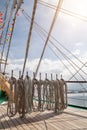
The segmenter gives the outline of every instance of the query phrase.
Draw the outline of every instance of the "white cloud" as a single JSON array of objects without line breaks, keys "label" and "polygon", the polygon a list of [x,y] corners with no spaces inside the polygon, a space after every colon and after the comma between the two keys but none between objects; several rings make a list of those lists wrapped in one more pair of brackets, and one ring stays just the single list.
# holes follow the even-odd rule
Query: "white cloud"
[{"label": "white cloud", "polygon": [[79,42],[77,43],[76,44],[77,48],[79,46],[81,46],[85,43]]},{"label": "white cloud", "polygon": [[71,52],[75,55],[79,55],[80,54],[80,50],[78,49],[77,49],[73,52]]},{"label": "white cloud", "polygon": [[[63,71],[63,66],[59,60],[55,60],[55,61],[47,59],[43,59],[41,63],[41,65],[39,71],[39,72],[44,73],[50,73],[48,74],[53,73],[54,73],[57,74],[55,73],[60,74],[61,73],[62,75]],[[11,72],[12,68],[14,71],[15,75],[18,75],[19,70],[22,70],[23,66],[23,65],[24,60],[22,59],[18,59],[20,60],[16,59],[14,60],[9,60],[9,65],[7,67],[7,72]],[[28,61],[26,65],[26,70],[24,71],[27,71],[28,69],[28,71],[33,73],[34,72],[35,72],[39,59],[33,59],[35,60]]]},{"label": "white cloud", "polygon": [[[87,60],[87,53],[85,49],[87,48],[87,44],[86,46],[87,40],[87,35],[86,37],[87,31],[87,27],[85,21],[84,23],[79,20],[80,19],[73,18],[69,16],[62,13],[61,14],[56,21],[55,26],[53,30],[54,33],[53,34],[57,40],[61,41],[64,45],[67,48],[72,51],[73,54],[79,56],[80,60],[84,62],[84,64]],[[14,33],[16,37],[13,40],[13,47],[14,45],[13,51],[11,48],[11,52],[12,50],[15,54],[15,58],[18,58],[18,56],[23,57],[22,54],[24,51],[24,45],[26,45],[21,43],[23,42],[24,44],[26,40],[26,38],[24,42],[24,39],[21,39],[25,37],[25,34],[27,39],[27,28],[29,28],[27,25],[28,23],[25,18],[23,19],[24,15],[23,17],[20,13],[20,16],[16,19],[22,21],[21,23],[19,22],[15,24],[17,25],[15,29],[18,32]],[[43,73],[52,73],[56,74],[57,73],[58,75],[63,74],[64,78],[68,79],[69,76],[70,78],[70,74],[68,70],[63,66],[59,60],[53,60],[52,56],[50,56],[50,59],[43,59],[39,71]],[[48,9],[39,5],[41,7],[37,9],[37,11],[35,19],[36,20],[38,21],[38,24],[43,25],[43,29],[44,27],[45,29],[50,27],[50,24],[52,20],[54,13],[50,8],[48,11]],[[13,69],[15,74],[18,75],[18,71],[21,70],[22,70],[23,66],[24,59],[14,59],[15,60],[10,60],[8,61],[9,65],[7,66],[7,70],[9,73]],[[26,70],[29,70],[30,74],[31,73],[36,70],[36,69],[39,59],[33,59],[35,60],[28,61],[26,65]],[[31,13],[32,15],[33,2],[31,1],[26,0],[23,5],[24,8],[26,12],[28,12],[31,17]],[[69,1],[71,0],[65,0],[63,6],[67,9],[74,11],[73,8],[74,8],[74,3],[77,7],[75,0]],[[75,73],[75,71],[71,66],[71,65],[64,60],[63,61],[66,65],[72,72],[73,73]],[[58,0],[45,0],[45,1],[53,4],[58,2]],[[74,57],[73,61],[80,67],[81,67],[81,63],[78,63],[78,62]],[[22,36],[20,35],[19,37],[18,30],[19,25],[20,23],[20,27],[19,31],[22,32],[19,34],[23,34]],[[36,49],[37,44],[35,45],[34,43],[34,48]],[[71,25],[76,26],[74,29]],[[33,49],[33,53],[37,51]],[[18,49],[18,53],[15,53],[17,51]],[[85,68],[83,69],[86,71],[87,71]],[[72,5],[73,7],[71,10]],[[22,30],[22,31],[20,30],[21,28]],[[20,39],[20,41],[17,40]],[[21,50],[23,51],[21,53]],[[55,51],[57,52],[58,51],[54,50]],[[49,52],[50,51],[46,52],[49,53]],[[68,56],[70,56],[69,53]],[[12,56],[12,51],[11,54]],[[39,39],[38,42],[39,43]],[[39,46],[39,44],[37,45]],[[22,49],[21,48],[22,47],[23,47]],[[20,53],[19,52],[20,49]],[[13,57],[14,58],[14,54]],[[72,56],[71,58],[73,58]],[[16,43],[18,44],[15,44]],[[58,46],[59,48],[59,45]],[[74,50],[76,51],[73,51]]]},{"label": "white cloud", "polygon": [[[43,59],[41,63],[41,65],[39,69],[39,73],[40,72],[43,74],[48,73],[49,76],[51,73],[56,74],[60,75],[59,76],[60,78],[61,73],[63,75],[65,79],[68,79],[70,76],[70,74],[68,70],[63,66],[59,60],[55,60],[55,61],[47,59]],[[23,59],[18,59],[20,60],[16,59],[15,60],[11,60],[8,66],[7,67],[7,72],[11,72],[12,68],[14,70],[14,74],[17,75],[18,78],[18,74],[19,70],[22,70],[23,68]],[[26,65],[26,69],[25,72],[28,71],[30,71],[28,72],[32,75],[33,72],[35,72],[39,59],[33,59],[35,60],[28,61]],[[63,63],[66,64],[67,67],[73,71],[71,72],[75,72],[69,64],[70,63],[66,63],[68,62],[64,60]]]}]

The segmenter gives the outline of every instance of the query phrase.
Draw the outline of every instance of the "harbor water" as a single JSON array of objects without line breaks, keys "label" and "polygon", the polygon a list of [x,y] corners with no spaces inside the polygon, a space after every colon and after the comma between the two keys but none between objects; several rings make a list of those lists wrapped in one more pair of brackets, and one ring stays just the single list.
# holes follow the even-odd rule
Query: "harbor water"
[{"label": "harbor water", "polygon": [[73,93],[71,94],[72,93],[68,94],[68,104],[77,106],[86,107],[87,107],[87,93]]}]

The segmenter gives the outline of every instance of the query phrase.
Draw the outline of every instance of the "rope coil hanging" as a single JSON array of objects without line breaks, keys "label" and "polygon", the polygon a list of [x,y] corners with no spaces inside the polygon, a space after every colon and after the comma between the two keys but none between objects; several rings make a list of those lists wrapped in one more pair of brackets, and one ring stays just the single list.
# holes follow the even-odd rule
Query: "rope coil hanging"
[{"label": "rope coil hanging", "polygon": [[13,72],[12,70],[12,75],[10,79],[9,78],[10,89],[10,93],[8,99],[7,113],[8,116],[10,117],[14,116],[17,112],[17,85],[16,78],[13,77]]},{"label": "rope coil hanging", "polygon": [[[67,106],[67,87],[66,83],[63,79],[57,80],[59,79],[53,80],[52,77],[50,81],[47,77],[47,75],[45,79],[46,80],[42,80],[40,75],[40,79],[38,81],[35,77],[35,73],[32,80],[27,74],[25,78],[26,79],[22,79],[20,75],[18,80],[17,80],[12,76],[10,80],[10,94],[8,103],[7,112],[8,116],[11,117],[15,115],[18,112],[21,117],[24,117],[26,113],[31,113],[33,111],[37,111],[52,110],[56,113],[59,113],[63,111]],[[14,95],[13,93],[14,91]]]}]

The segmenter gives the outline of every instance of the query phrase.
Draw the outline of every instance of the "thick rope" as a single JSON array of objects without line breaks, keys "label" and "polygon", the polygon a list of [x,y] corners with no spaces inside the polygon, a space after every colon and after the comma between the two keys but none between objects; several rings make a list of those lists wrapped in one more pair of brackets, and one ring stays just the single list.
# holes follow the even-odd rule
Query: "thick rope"
[{"label": "thick rope", "polygon": [[33,108],[36,110],[42,110],[42,111],[46,109],[49,110],[54,110],[54,111],[59,113],[63,111],[67,106],[67,87],[65,81],[63,79],[54,81],[55,80],[51,80],[51,81],[47,79],[45,81],[39,80],[39,81],[34,79],[33,82],[34,82],[33,86],[34,88],[33,99],[32,97],[33,103]]},{"label": "thick rope", "polygon": [[[10,92],[8,104],[7,113],[9,117],[11,117],[15,115],[18,112],[21,117],[24,117],[26,113],[31,113],[33,111],[38,111],[51,110],[55,112],[55,113],[59,113],[63,111],[66,107],[67,109],[67,87],[66,83],[63,79],[59,80],[48,80],[47,78],[44,80],[39,80],[35,79],[35,75],[34,77],[31,81],[31,79],[27,74],[24,80],[21,76],[17,81],[15,78],[11,77],[10,81]],[[14,91],[14,95],[13,93]]]},{"label": "thick rope", "polygon": [[14,116],[17,112],[17,95],[16,90],[17,92],[16,88],[17,90],[16,79],[13,77],[11,77],[10,81],[9,79],[10,87],[10,93],[8,102],[7,111],[7,115],[10,117]]},{"label": "thick rope", "polygon": [[32,112],[32,82],[31,78],[27,75],[24,80],[25,92],[25,104],[26,112]]},{"label": "thick rope", "polygon": [[17,108],[18,106],[17,110],[18,108],[18,112],[20,116],[20,117],[24,117],[25,115],[26,110],[25,107],[25,91],[24,80],[21,78],[19,78],[17,82],[17,90],[18,88],[17,95]]}]

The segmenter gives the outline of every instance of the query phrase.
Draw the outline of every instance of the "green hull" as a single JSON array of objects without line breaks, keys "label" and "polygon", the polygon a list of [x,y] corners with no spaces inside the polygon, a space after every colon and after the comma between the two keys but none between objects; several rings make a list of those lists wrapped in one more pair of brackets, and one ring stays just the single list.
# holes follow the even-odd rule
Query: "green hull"
[{"label": "green hull", "polygon": [[6,96],[6,92],[5,92],[1,90],[0,93],[0,104],[3,103],[3,102],[8,100],[8,97]]}]

